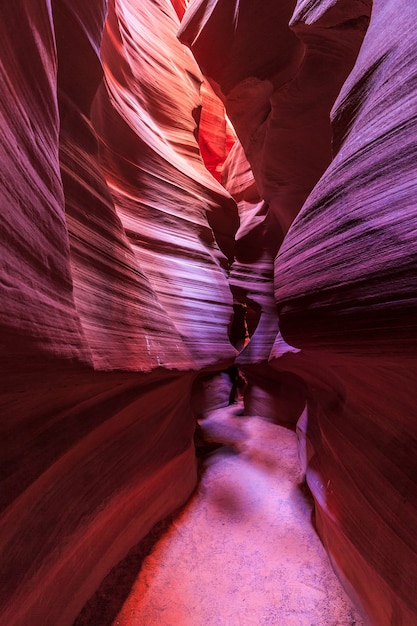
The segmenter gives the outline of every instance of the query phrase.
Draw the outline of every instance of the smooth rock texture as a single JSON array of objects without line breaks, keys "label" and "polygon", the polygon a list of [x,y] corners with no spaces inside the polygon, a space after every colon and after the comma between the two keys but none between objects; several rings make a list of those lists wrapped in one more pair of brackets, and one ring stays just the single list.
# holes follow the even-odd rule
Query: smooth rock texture
[{"label": "smooth rock texture", "polygon": [[198,124],[198,131],[197,135],[199,146],[204,163],[211,174],[218,180],[222,182],[224,164],[227,157],[236,140],[236,135],[232,126],[225,113],[224,106],[219,98],[215,94],[207,81],[204,81],[201,85],[200,93],[202,102],[200,110],[196,116]]},{"label": "smooth rock texture", "polygon": [[414,586],[417,545],[414,532],[417,503],[415,452],[416,428],[416,292],[417,260],[413,240],[416,227],[415,140],[415,116],[417,108],[415,43],[416,39],[411,17],[416,12],[406,3],[374,2],[371,22],[354,70],[339,95],[332,112],[335,157],[288,233],[276,261],[276,291],[282,332],[287,341],[303,351],[304,357],[280,357],[303,374],[318,390],[309,403],[309,417],[306,433],[314,451],[307,476],[318,505],[320,531],[336,564],[358,593],[372,624],[416,624],[417,609]]},{"label": "smooth rock texture", "polygon": [[[237,202],[240,220],[240,227],[236,234],[235,259],[231,267],[230,284],[236,302],[244,307],[245,318],[241,323],[240,335],[246,338],[240,344],[240,353],[236,360],[236,365],[242,370],[247,381],[244,398],[246,414],[260,414],[282,424],[290,424],[295,425],[305,403],[305,391],[301,382],[292,373],[279,373],[268,364],[271,349],[278,332],[278,320],[273,290],[274,259],[283,237],[282,230],[272,218],[267,205],[260,196],[251,169],[242,149],[240,142],[236,142],[225,161],[222,172],[223,183]],[[237,316],[235,311],[235,332],[238,332]]]},{"label": "smooth rock texture", "polygon": [[[190,47],[211,84],[224,103],[244,150],[246,166],[238,165],[242,160],[237,148],[230,153],[223,169],[223,182],[238,202],[241,226],[236,236],[236,260],[232,267],[231,284],[237,301],[259,310],[259,322],[254,335],[237,361],[249,381],[245,402],[248,413],[260,413],[273,419],[295,424],[305,403],[305,390],[302,381],[289,372],[278,375],[267,362],[279,328],[272,286],[273,260],[285,234],[309,193],[331,160],[332,150],[332,131],[330,123],[330,109],[355,60],[369,20],[370,2],[321,4],[313,10],[312,3],[297,5],[293,2],[263,2],[261,9],[246,1],[229,4],[203,1],[190,3],[183,19],[179,36]],[[246,198],[241,184],[247,185]]]},{"label": "smooth rock texture", "polygon": [[[180,22],[167,1],[139,3],[129,0],[111,2],[102,45],[102,55],[105,71],[105,82],[99,88],[92,114],[95,127],[101,139],[100,161],[116,206],[117,211],[138,264],[142,268],[159,300],[199,367],[234,358],[235,353],[228,341],[227,329],[231,319],[231,296],[226,277],[228,262],[224,255],[233,256],[233,235],[238,226],[236,204],[205,168],[194,133],[196,126],[193,114],[200,106],[199,88],[202,78],[195,61],[175,37]],[[218,245],[213,235],[213,229],[218,239]],[[205,305],[211,303],[209,311]]]},{"label": "smooth rock texture", "polygon": [[[304,201],[331,159],[331,130],[329,114],[336,97],[355,60],[369,20],[371,2],[364,0],[343,3],[327,2],[314,12],[310,3],[295,7],[294,0],[277,1],[265,0],[259,8],[248,0],[227,3],[198,0],[191,3],[182,21],[180,33],[181,40],[189,45],[206,76],[222,99],[252,168],[262,198],[269,203],[270,212],[285,233]],[[314,16],[314,20],[302,20],[303,9]]]},{"label": "smooth rock texture", "polygon": [[[64,214],[64,198],[60,176],[58,152],[59,119],[56,89],[57,65],[50,2],[40,2],[36,8],[28,1],[20,3],[19,7],[3,6],[0,23],[1,51],[0,81],[2,93],[0,159],[1,165],[0,210],[2,261],[0,269],[2,348],[3,357],[20,352],[23,358],[28,348],[90,362],[91,358],[74,305],[69,256],[69,245]],[[15,40],[25,41],[25,45],[15,46]]]},{"label": "smooth rock texture", "polygon": [[[370,626],[413,626],[417,623],[416,572],[416,311],[417,297],[415,145],[417,109],[416,9],[407,0],[265,0],[260,4],[249,0],[91,0],[20,0],[0,8],[0,238],[1,439],[0,622],[13,626],[69,626],[110,569],[159,521],[186,501],[197,483],[194,435],[196,418],[233,400],[234,359],[247,378],[245,411],[298,429],[300,457],[315,501],[317,528],[339,577]],[[277,466],[272,462],[260,481],[273,481]],[[247,432],[239,435],[244,449]],[[224,603],[223,616],[233,609]]]},{"label": "smooth rock texture", "polygon": [[[230,364],[236,352],[227,339],[233,308],[226,274],[237,223],[236,203],[204,167],[196,139],[194,109],[200,106],[198,69],[190,54],[177,42],[178,17],[170,3],[143,2],[137,13],[133,4],[120,6],[97,0],[87,6],[81,2],[20,2],[2,7],[0,23],[1,137],[1,370],[1,488],[0,551],[1,575],[0,622],[16,626],[69,626],[110,569],[159,521],[187,500],[197,481],[193,437],[195,422],[189,399],[197,370]],[[156,77],[152,69],[147,78],[139,61],[146,49],[149,66],[169,58],[158,79],[165,85],[152,101],[149,87]],[[137,67],[124,83],[112,84],[112,67],[123,68],[123,62]],[[135,44],[128,38],[111,40],[111,31],[141,35]],[[155,39],[157,28],[163,29],[164,38]]]},{"label": "smooth rock texture", "polygon": [[2,512],[0,528],[1,581],[1,622],[23,626],[29,624],[72,624],[78,613],[106,574],[153,525],[183,503],[193,490],[196,480],[195,456],[192,441],[194,427],[188,399],[191,375],[170,376],[162,372],[145,375],[93,371],[75,366],[43,362],[38,355],[35,368],[33,363],[20,368],[22,378],[16,382],[16,373],[1,372],[8,391],[2,398],[2,415],[7,418],[2,426]]},{"label": "smooth rock texture", "polygon": [[[416,349],[415,164],[415,9],[405,2],[346,2],[341,0],[253,5],[248,3],[192,2],[184,17],[180,37],[190,46],[210,82],[223,100],[252,169],[261,198],[269,202],[268,211],[286,234],[275,261],[274,280],[280,330],[264,363],[244,365],[246,348],[239,358],[257,390],[256,410],[278,421],[286,411],[270,393],[275,376],[292,375],[302,382],[292,399],[307,407],[299,421],[300,451],[315,500],[319,530],[337,571],[373,626],[417,624],[414,587],[416,546],[413,532],[417,502],[415,457]],[[259,243],[251,272],[255,276],[264,246]],[[267,353],[267,332],[262,350]]]},{"label": "smooth rock texture", "polygon": [[[177,366],[182,362],[190,367],[193,361],[179,338],[178,332],[159,302],[146,275],[141,270],[116,211],[97,157],[98,147],[96,134],[89,119],[89,113],[96,89],[102,80],[103,72],[98,55],[104,22],[99,30],[93,26],[85,33],[90,24],[74,9],[58,3],[53,10],[59,64],[58,75],[58,98],[60,117],[60,135],[59,150],[62,181],[65,198],[65,208],[71,254],[71,266],[75,304],[95,367],[101,369],[127,369],[148,371],[160,365]],[[89,84],[89,94],[80,82],[79,75]],[[94,36],[97,44],[91,45]]]}]

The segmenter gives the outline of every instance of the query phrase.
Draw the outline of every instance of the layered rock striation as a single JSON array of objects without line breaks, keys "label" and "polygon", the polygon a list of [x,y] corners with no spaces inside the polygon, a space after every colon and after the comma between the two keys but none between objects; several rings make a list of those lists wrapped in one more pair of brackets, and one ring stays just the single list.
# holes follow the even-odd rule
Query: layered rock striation
[{"label": "layered rock striation", "polygon": [[416,514],[415,420],[416,275],[417,261],[414,249],[416,187],[414,161],[416,96],[415,34],[410,22],[410,7],[405,3],[373,3],[371,22],[355,66],[340,93],[332,111],[334,159],[293,224],[276,260],[276,291],[282,332],[288,341],[304,351],[305,377],[320,388],[321,399],[313,403],[306,435],[314,452],[307,475],[317,502],[318,526],[334,561],[355,590],[372,624],[415,624],[417,612],[413,584],[417,545],[411,532]]},{"label": "layered rock striation", "polygon": [[82,2],[22,2],[2,8],[0,54],[1,105],[1,208],[2,256],[1,273],[2,407],[0,552],[2,577],[0,621],[9,624],[70,624],[106,574],[154,524],[183,503],[195,486],[194,421],[189,399],[192,381],[199,370],[226,367],[236,354],[227,337],[232,313],[232,298],[227,281],[228,258],[233,256],[233,234],[238,225],[235,203],[203,166],[195,134],[201,75],[190,53],[177,42],[178,16],[170,2],[120,3],[97,0],[86,7]]},{"label": "layered rock striation", "polygon": [[417,622],[414,586],[417,548],[414,531],[417,507],[415,453],[416,326],[415,181],[416,58],[415,9],[404,0],[286,0],[282,2],[151,0],[40,1],[3,5],[0,23],[0,170],[2,395],[0,558],[3,584],[0,593],[0,621],[12,626],[70,624],[106,574],[153,525],[185,501],[196,484],[193,404],[199,413],[228,397],[231,382],[223,372],[218,388],[212,374],[228,368],[236,358],[248,381],[246,410],[298,429],[299,450],[316,506],[316,524],[336,571],[372,626],[409,626]]},{"label": "layered rock striation", "polygon": [[[372,625],[415,624],[417,614],[413,590],[416,545],[412,533],[417,506],[414,463],[415,423],[416,260],[414,250],[416,188],[414,183],[415,131],[415,38],[412,26],[415,11],[405,2],[340,2],[264,3],[256,8],[247,3],[193,2],[186,13],[181,26],[181,39],[189,45],[225,106],[250,164],[261,198],[267,202],[272,234],[274,221],[279,222],[284,238],[275,230],[276,256],[274,266],[275,297],[280,330],[272,343],[269,332],[256,332],[238,360],[258,390],[256,402],[259,412],[273,419],[287,421],[293,398],[306,406],[298,422],[300,451],[315,500],[317,527],[339,575]],[[277,385],[283,374],[296,377],[295,395],[286,398]],[[251,276],[261,269],[264,243],[258,234],[258,257],[254,254]],[[249,353],[266,355],[256,364],[245,356]],[[269,306],[263,301],[260,316],[266,318]]]}]

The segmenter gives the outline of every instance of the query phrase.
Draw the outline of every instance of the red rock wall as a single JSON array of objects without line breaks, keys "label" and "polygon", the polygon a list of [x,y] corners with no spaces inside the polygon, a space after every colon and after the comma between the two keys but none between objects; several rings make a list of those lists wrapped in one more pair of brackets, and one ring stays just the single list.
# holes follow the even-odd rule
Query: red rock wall
[{"label": "red rock wall", "polygon": [[[252,168],[260,196],[268,201],[270,215],[286,234],[283,243],[270,218],[269,227],[279,248],[274,270],[275,294],[281,330],[272,345],[269,330],[262,331],[261,320],[274,317],[264,299],[258,328],[238,360],[252,383],[252,406],[270,418],[287,421],[292,400],[303,399],[307,405],[299,421],[300,452],[306,466],[308,482],[315,498],[317,527],[335,567],[348,590],[373,626],[404,626],[417,623],[417,608],[414,589],[417,544],[414,531],[417,508],[415,453],[416,429],[416,350],[415,161],[416,62],[415,57],[414,7],[402,1],[337,2],[262,3],[262,8],[244,1],[233,3],[193,2],[182,21],[181,39],[190,46],[209,80],[224,102]],[[259,245],[247,267],[235,260],[233,279],[243,298],[253,298],[252,277],[262,274],[265,248],[263,236],[258,234]],[[232,194],[242,158],[230,153],[225,178]],[[286,398],[271,388],[286,375],[294,376],[295,394]],[[245,227],[251,249],[256,246],[256,219],[261,215],[254,210]],[[236,195],[241,211],[245,209]]]},{"label": "red rock wall", "polygon": [[112,3],[106,23],[106,2],[21,2],[2,6],[0,25],[1,136],[0,149],[1,298],[2,392],[0,562],[1,575],[0,622],[12,625],[70,625],[110,568],[157,522],[185,501],[194,487],[196,479],[190,388],[199,369],[226,366],[235,354],[226,334],[232,313],[232,299],[226,277],[237,221],[235,203],[204,167],[197,145],[194,109],[199,107],[200,73],[189,52],[177,42],[178,17],[170,2]]},{"label": "red rock wall", "polygon": [[[114,0],[85,2],[20,2],[2,6],[0,25],[0,150],[1,304],[0,311],[2,395],[0,560],[1,566],[0,621],[14,626],[70,624],[110,568],[159,520],[187,499],[196,482],[190,389],[198,371],[204,388],[211,370],[226,368],[236,354],[227,339],[233,306],[227,276],[231,259],[230,281],[236,306],[247,306],[251,339],[238,358],[249,380],[246,409],[292,425],[306,405],[297,426],[309,484],[315,498],[317,526],[337,571],[373,626],[409,626],[417,622],[414,582],[416,578],[415,397],[415,147],[415,9],[404,0],[340,0],[228,3],[196,0],[186,9],[186,0]],[[176,36],[185,10],[180,36],[190,46],[214,92],[221,97],[240,139],[235,144],[219,103],[207,88],[200,97],[203,74]],[[241,349],[245,328],[230,329]],[[223,182],[228,192],[205,170],[200,150],[210,171]]]},{"label": "red rock wall", "polygon": [[417,544],[414,529],[417,509],[415,449],[416,433],[416,255],[412,241],[416,230],[415,140],[416,90],[415,32],[408,2],[374,2],[370,25],[354,69],[343,88],[332,111],[334,142],[334,159],[293,224],[276,260],[276,295],[279,305],[281,329],[286,340],[304,351],[305,377],[320,388],[319,397],[310,400],[306,435],[314,451],[307,475],[317,502],[318,528],[339,571],[354,589],[374,625],[417,624],[417,604],[414,590]]},{"label": "red rock wall", "polygon": [[[1,153],[2,183],[0,189],[2,210],[0,214],[2,238],[1,291],[1,324],[5,355],[22,352],[22,357],[29,348],[66,357],[73,357],[89,362],[91,358],[73,302],[69,246],[65,221],[64,200],[58,158],[59,119],[56,84],[57,62],[50,4],[42,1],[35,10],[29,2],[22,2],[20,11],[10,5],[2,8],[1,33],[1,72],[2,108],[0,149]],[[15,46],[15,40],[26,41],[25,45]]]},{"label": "red rock wall", "polygon": [[[201,105],[199,91],[202,78],[194,60],[175,37],[180,22],[168,2],[142,3],[127,1],[110,3],[102,50],[105,80],[98,91],[92,112],[94,124],[101,139],[100,161],[119,216],[138,265],[142,268],[159,300],[199,366],[211,366],[228,358],[233,360],[234,352],[228,341],[227,329],[231,319],[231,296],[226,279],[227,259],[224,255],[233,256],[233,236],[238,224],[235,202],[207,171],[200,155],[196,138],[196,124],[193,114]],[[211,302],[210,311],[206,307],[207,302]]]}]

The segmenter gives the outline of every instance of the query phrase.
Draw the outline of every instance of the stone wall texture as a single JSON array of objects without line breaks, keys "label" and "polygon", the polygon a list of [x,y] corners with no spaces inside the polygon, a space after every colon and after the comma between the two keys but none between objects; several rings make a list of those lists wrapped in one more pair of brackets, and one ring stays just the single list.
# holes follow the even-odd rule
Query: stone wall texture
[{"label": "stone wall texture", "polygon": [[298,429],[300,455],[315,502],[315,523],[338,575],[371,626],[412,626],[417,623],[417,491],[416,487],[417,291],[416,149],[417,127],[417,9],[407,0],[231,0],[71,0],[19,0],[0,7],[0,265],[1,413],[0,622],[12,626],[70,626],[109,570],[162,519],[187,500],[197,481],[193,436],[196,417],[221,396],[217,382],[235,361],[247,379],[246,412]]}]

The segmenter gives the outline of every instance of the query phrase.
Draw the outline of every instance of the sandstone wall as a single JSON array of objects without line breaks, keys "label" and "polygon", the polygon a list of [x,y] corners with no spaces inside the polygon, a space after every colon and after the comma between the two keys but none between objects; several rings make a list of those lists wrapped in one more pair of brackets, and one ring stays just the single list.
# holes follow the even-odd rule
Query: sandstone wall
[{"label": "sandstone wall", "polygon": [[203,166],[197,143],[194,110],[199,107],[201,74],[190,53],[177,42],[178,16],[170,2],[80,2],[22,0],[2,6],[0,24],[1,137],[0,148],[1,298],[2,390],[0,565],[2,576],[0,622],[12,625],[70,625],[110,568],[158,521],[183,503],[195,487],[194,420],[189,400],[192,381],[201,368],[226,367],[235,356],[227,335],[232,313],[232,299],[226,276],[238,219],[234,202]]},{"label": "sandstone wall", "polygon": [[[70,624],[104,576],[153,525],[186,500],[196,484],[191,389],[198,373],[193,402],[218,402],[211,372],[227,369],[236,355],[227,334],[241,351],[237,361],[248,379],[246,410],[298,428],[301,455],[316,504],[316,525],[340,577],[373,626],[409,626],[416,623],[416,481],[415,452],[416,327],[415,178],[416,61],[415,10],[406,0],[221,1],[149,0],[40,1],[20,0],[0,8],[0,172],[2,397],[0,558],[2,577],[0,621],[14,626]],[[233,301],[242,323],[231,326]],[[233,123],[239,141],[224,116],[223,106]],[[177,39],[177,32],[200,64]]]},{"label": "sandstone wall", "polygon": [[[414,587],[417,544],[414,531],[417,501],[415,479],[416,399],[416,348],[415,161],[416,107],[415,10],[408,2],[367,1],[263,2],[261,8],[243,0],[234,3],[192,2],[181,24],[181,39],[190,46],[212,85],[223,100],[252,169],[260,196],[268,203],[267,214],[278,252],[274,266],[275,300],[280,328],[273,342],[260,322],[252,340],[237,359],[252,384],[252,403],[268,418],[287,422],[296,399],[304,398],[305,408],[298,423],[301,455],[316,503],[316,523],[327,550],[345,585],[373,626],[409,625],[417,622]],[[262,275],[264,241],[254,218],[247,224],[252,246],[260,245],[244,278],[240,266],[238,283],[247,287],[246,298],[251,299],[251,276]],[[294,377],[295,395],[286,396],[279,384],[283,376]],[[275,313],[264,299],[260,319],[270,317],[269,330]],[[273,224],[280,223],[281,235]]]}]

